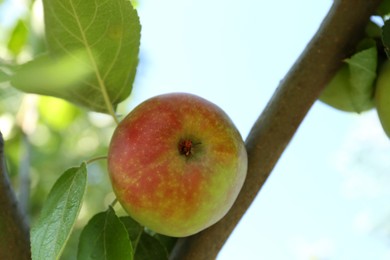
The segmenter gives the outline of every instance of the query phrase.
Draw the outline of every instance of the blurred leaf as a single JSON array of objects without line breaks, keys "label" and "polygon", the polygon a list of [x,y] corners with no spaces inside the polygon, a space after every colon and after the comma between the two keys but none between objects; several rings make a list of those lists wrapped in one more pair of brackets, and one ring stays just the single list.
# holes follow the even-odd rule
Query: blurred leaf
[{"label": "blurred leaf", "polygon": [[25,45],[27,41],[28,37],[28,30],[23,20],[19,20],[15,26],[12,32],[8,42],[8,48],[11,52],[13,55],[17,56],[21,51]]},{"label": "blurred leaf", "polygon": [[31,236],[32,258],[37,260],[44,259],[58,259],[67,241],[79,213],[85,192],[87,176],[87,172],[85,162],[79,167],[69,168],[57,181],[54,185],[48,196],[47,200],[44,204],[41,215],[36,224],[31,231]]},{"label": "blurred leaf", "polygon": [[132,4],[133,7],[136,8],[139,6],[139,1],[137,0],[130,0]]},{"label": "blurred leaf", "polygon": [[144,232],[141,236],[135,252],[135,257],[133,257],[137,260],[151,260],[149,259],[158,260],[167,260],[168,258],[167,252],[163,245],[161,244],[159,240]]},{"label": "blurred leaf", "polygon": [[379,15],[383,17],[389,14],[390,14],[390,0],[383,0],[379,7],[378,6],[377,12]]},{"label": "blurred leaf", "polygon": [[[70,89],[62,88],[57,91],[46,89],[39,94],[52,95],[67,99],[73,102],[99,112],[108,112],[107,105],[115,106],[130,94],[136,71],[140,40],[140,24],[137,12],[131,5],[131,1],[117,0],[105,1],[101,0],[95,1],[87,0],[75,2],[70,0],[44,0],[45,25],[48,47],[51,53],[72,54],[76,50],[85,50],[94,73],[88,80],[81,81]],[[110,104],[105,103],[105,97]],[[58,88],[54,84],[53,88]]]},{"label": "blurred leaf", "polygon": [[133,259],[133,249],[125,227],[116,215],[113,209],[111,207],[105,212],[99,213],[92,218],[82,232],[80,236],[77,259],[82,260],[90,259],[121,260],[129,260]]},{"label": "blurred leaf", "polygon": [[370,38],[364,38],[364,39],[360,41],[357,45],[356,50],[356,54],[360,52],[371,48],[375,48],[376,50],[376,41],[374,39]]},{"label": "blurred leaf", "polygon": [[382,28],[382,41],[385,48],[386,53],[388,58],[390,58],[390,20],[387,20]]},{"label": "blurred leaf", "polygon": [[377,51],[376,47],[371,47],[371,48],[361,51],[355,54],[350,58],[346,60],[349,66],[351,91],[352,104],[355,109],[358,113],[365,111],[373,107],[374,105],[373,97],[374,93],[374,82],[376,78],[377,62]]},{"label": "blurred leaf", "polygon": [[[93,69],[88,63],[88,58],[85,51],[79,50],[79,52],[74,52],[73,56],[66,55],[59,57],[52,57],[48,54],[44,54],[27,63],[23,64],[15,72],[11,80],[12,86],[24,92],[55,96],[64,98],[70,100],[72,99],[72,95],[76,95],[78,93],[77,84],[93,73]],[[88,100],[88,96],[84,96],[83,99]]]},{"label": "blurred leaf", "polygon": [[0,68],[0,83],[2,82],[6,82],[10,80],[10,75],[5,72]]},{"label": "blurred leaf", "polygon": [[17,65],[15,65],[7,63],[0,59],[0,83],[9,81],[14,73],[14,71],[17,67]]},{"label": "blurred leaf", "polygon": [[140,224],[130,217],[128,216],[124,216],[126,217],[120,217],[120,220],[124,225],[126,229],[133,246],[133,248],[136,248],[139,238],[140,234],[142,233],[144,229]]},{"label": "blurred leaf", "polygon": [[380,39],[382,35],[382,31],[381,27],[377,24],[371,21],[369,21],[365,28],[365,33],[367,37],[372,38],[378,38]]},{"label": "blurred leaf", "polygon": [[152,237],[154,237],[162,244],[165,249],[168,256],[169,256],[170,253],[175,245],[176,244],[177,238],[173,237],[166,236],[161,234],[157,234],[157,233]]},{"label": "blurred leaf", "polygon": [[78,112],[77,108],[69,103],[61,99],[45,96],[40,97],[38,105],[39,113],[44,122],[56,129],[60,130],[65,128],[71,124]]}]

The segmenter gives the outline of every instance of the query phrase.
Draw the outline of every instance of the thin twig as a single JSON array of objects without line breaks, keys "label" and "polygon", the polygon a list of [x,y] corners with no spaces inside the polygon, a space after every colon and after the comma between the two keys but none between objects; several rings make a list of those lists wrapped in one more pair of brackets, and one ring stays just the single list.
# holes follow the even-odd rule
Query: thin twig
[{"label": "thin twig", "polygon": [[92,158],[86,161],[86,164],[90,164],[97,161],[102,160],[106,160],[107,158],[107,156],[105,155],[101,156],[100,156]]},{"label": "thin twig", "polygon": [[30,183],[31,185],[30,176],[31,153],[31,147],[28,136],[22,131],[22,138],[21,147],[22,151],[20,156],[19,175],[20,182],[19,195],[18,200],[19,198],[19,205],[25,218],[26,218],[26,223],[29,223],[28,213],[29,213],[30,190]]},{"label": "thin twig", "polygon": [[237,224],[256,196],[309,110],[335,72],[340,68],[342,60],[349,55],[359,39],[370,16],[382,0],[335,0],[333,5],[318,31],[300,57],[283,80],[265,109],[254,125],[246,141],[249,161],[248,166],[248,174],[241,193],[230,211],[221,221],[209,228],[191,237],[179,239],[169,259],[182,260],[208,260],[215,259],[223,245]]}]

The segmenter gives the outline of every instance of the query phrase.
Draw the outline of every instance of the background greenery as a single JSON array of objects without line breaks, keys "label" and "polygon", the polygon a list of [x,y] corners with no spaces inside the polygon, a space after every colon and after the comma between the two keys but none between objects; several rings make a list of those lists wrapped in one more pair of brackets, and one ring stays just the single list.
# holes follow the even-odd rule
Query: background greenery
[{"label": "background greenery", "polygon": [[[0,121],[1,129],[6,139],[6,154],[11,180],[23,208],[28,215],[32,225],[40,212],[43,202],[54,183],[65,170],[72,166],[77,166],[84,160],[99,156],[106,155],[109,140],[115,125],[109,116],[97,113],[90,112],[61,99],[45,96],[27,95],[12,88],[7,84],[0,84]],[[115,199],[107,176],[105,161],[101,160],[88,166],[88,182],[86,196],[77,223],[61,259],[75,259],[79,233],[93,215],[107,209],[107,205]],[[18,22],[10,27],[1,27],[0,45],[7,47],[7,63],[20,63],[46,50],[42,32],[33,27],[32,12],[27,12],[20,16]],[[34,1],[29,1],[28,5],[31,11]],[[1,66],[0,71],[7,71],[7,66]]]}]

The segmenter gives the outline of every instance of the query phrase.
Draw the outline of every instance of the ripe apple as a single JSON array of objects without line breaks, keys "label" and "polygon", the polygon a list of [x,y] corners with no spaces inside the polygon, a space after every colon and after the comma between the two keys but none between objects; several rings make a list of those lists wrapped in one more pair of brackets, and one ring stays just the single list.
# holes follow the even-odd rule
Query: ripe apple
[{"label": "ripe apple", "polygon": [[194,234],[212,225],[222,218],[232,206],[243,184],[247,169],[247,155],[243,140],[235,126],[226,113],[214,104],[200,97],[191,94],[181,93],[172,93],[154,97],[140,104],[121,121],[113,134],[108,153],[108,169],[113,188],[118,200],[129,215],[141,224],[158,233],[170,236],[181,237]]},{"label": "ripe apple", "polygon": [[377,110],[378,115],[383,128],[388,137],[390,138],[390,61],[385,61],[381,67],[377,80],[375,94],[375,102]]}]

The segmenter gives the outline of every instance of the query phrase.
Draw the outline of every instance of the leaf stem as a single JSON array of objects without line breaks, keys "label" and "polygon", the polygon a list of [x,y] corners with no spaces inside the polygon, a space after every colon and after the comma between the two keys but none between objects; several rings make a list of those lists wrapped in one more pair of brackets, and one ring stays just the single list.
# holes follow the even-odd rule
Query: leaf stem
[{"label": "leaf stem", "polygon": [[114,207],[118,201],[116,197],[113,201],[112,203],[111,201],[110,207],[114,208]]},{"label": "leaf stem", "polygon": [[100,156],[96,157],[90,159],[85,162],[86,164],[90,164],[96,161],[101,160],[107,159],[107,157],[105,154],[104,156]]},{"label": "leaf stem", "polygon": [[144,226],[140,225],[140,232],[139,232],[135,241],[133,250],[134,256],[136,252],[136,250],[137,248],[141,237],[144,231]]}]

